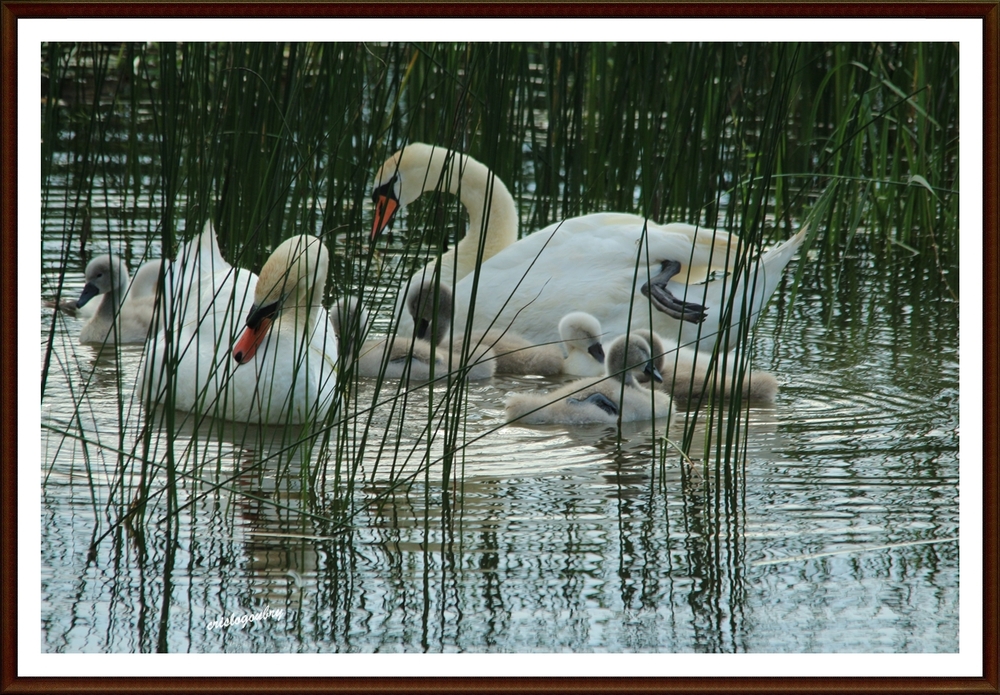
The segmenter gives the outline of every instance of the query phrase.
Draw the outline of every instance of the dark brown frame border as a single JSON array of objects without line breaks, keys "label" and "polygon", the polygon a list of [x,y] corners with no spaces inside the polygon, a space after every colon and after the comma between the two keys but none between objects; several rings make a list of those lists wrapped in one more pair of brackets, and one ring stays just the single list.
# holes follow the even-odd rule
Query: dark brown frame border
[{"label": "dark brown frame border", "polygon": [[106,17],[154,18],[275,17],[735,17],[773,18],[794,17],[880,17],[975,18],[983,21],[984,69],[984,233],[984,381],[983,676],[979,678],[557,678],[376,678],[82,678],[21,678],[17,676],[17,384],[16,305],[5,308],[0,338],[0,616],[0,693],[124,692],[244,692],[249,690],[273,693],[338,692],[436,693],[453,692],[498,693],[544,692],[549,693],[672,692],[683,693],[1000,693],[1000,590],[998,586],[1000,479],[998,404],[1000,400],[1000,244],[997,237],[1000,214],[998,91],[1000,84],[1000,0],[974,2],[756,3],[643,2],[615,4],[514,2],[506,4],[427,2],[249,3],[217,0],[206,3],[154,2],[0,2],[0,235],[0,297],[17,297],[17,207],[17,101],[16,56],[18,19]]}]

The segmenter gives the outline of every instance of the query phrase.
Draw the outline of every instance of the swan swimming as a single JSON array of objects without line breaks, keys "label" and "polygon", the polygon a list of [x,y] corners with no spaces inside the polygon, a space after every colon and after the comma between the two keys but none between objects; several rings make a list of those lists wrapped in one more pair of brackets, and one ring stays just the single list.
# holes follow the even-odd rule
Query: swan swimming
[{"label": "swan swimming", "polygon": [[[664,378],[658,388],[671,394],[675,403],[684,408],[693,407],[706,401],[710,392],[719,388],[712,382],[716,372],[722,376],[722,363],[709,370],[710,356],[685,348],[667,350],[659,336],[644,329],[632,332],[648,342],[651,347],[654,363]],[[740,383],[740,389],[747,405],[768,405],[774,403],[778,387],[777,379],[771,372],[747,369]],[[722,397],[729,400],[735,389],[737,362],[731,355],[727,360],[727,372],[722,384]],[[636,372],[636,379],[641,383],[647,383],[651,380],[644,374]]]},{"label": "swan swimming", "polygon": [[609,346],[607,352],[607,377],[576,380],[548,394],[514,394],[506,400],[507,421],[516,424],[607,424],[664,418],[670,416],[671,398],[661,391],[647,389],[638,383],[633,373],[634,368],[641,370],[657,381],[662,378],[655,367],[649,345],[638,335],[617,337]]},{"label": "swan swimming", "polygon": [[[395,214],[426,191],[441,190],[459,194],[470,213],[469,231],[455,248],[442,255],[440,276],[448,285],[454,276],[454,335],[463,334],[471,316],[473,330],[485,330],[492,325],[518,334],[533,344],[555,343],[559,338],[556,328],[561,317],[575,310],[593,315],[610,335],[624,334],[630,328],[649,328],[674,343],[710,352],[719,338],[725,308],[731,304],[730,334],[736,336],[744,312],[753,322],[776,288],[786,266],[805,239],[806,229],[740,268],[737,259],[742,242],[737,235],[684,223],[658,224],[635,214],[598,213],[562,220],[517,241],[516,207],[507,189],[484,165],[465,155],[415,142],[395,154],[377,171],[373,189],[374,212],[373,239],[392,222]],[[396,301],[402,334],[412,330],[402,309],[406,286]],[[427,275],[430,264],[410,281],[420,282]],[[484,219],[482,211],[488,207],[491,215]],[[475,289],[475,307],[469,306]]]},{"label": "swan swimming", "polygon": [[[595,376],[604,374],[604,357],[600,324],[591,316],[583,312],[573,312],[561,318],[558,327],[561,343],[536,345],[513,332],[496,329],[471,332],[468,343],[471,347],[470,363],[481,364],[487,360],[495,361],[495,374],[506,374],[550,376],[564,373],[582,376]],[[452,294],[445,284],[434,285],[429,279],[420,284],[411,283],[406,305],[415,325],[414,334],[444,347],[450,346],[456,355],[462,355],[466,342],[466,335],[449,335],[450,319],[452,312]]]},{"label": "swan swimming", "polygon": [[264,265],[259,278],[248,270],[233,267],[222,257],[210,223],[199,236],[185,244],[168,274],[173,316],[168,317],[169,326],[150,339],[140,382],[145,402],[237,421],[265,424],[299,424],[324,417],[334,402],[337,358],[336,341],[328,315],[321,302],[329,265],[328,251],[317,237],[294,236],[278,246]]},{"label": "swan swimming", "polygon": [[99,306],[81,330],[79,338],[81,343],[142,343],[146,341],[151,320],[155,310],[156,283],[160,267],[160,261],[151,261],[141,266],[135,278],[130,278],[127,265],[119,256],[105,254],[93,258],[85,269],[86,284],[74,306],[79,312],[95,297],[102,296]]},{"label": "swan swimming", "polygon": [[239,401],[250,402],[250,419],[258,414],[268,422],[297,424],[324,417],[332,405],[335,393],[338,360],[336,337],[327,311],[322,303],[329,267],[329,256],[325,245],[316,237],[302,235],[292,237],[278,246],[263,266],[254,293],[253,304],[246,313],[246,326],[232,350],[237,375],[250,374],[254,379],[252,387],[246,379],[236,380],[233,394]]}]

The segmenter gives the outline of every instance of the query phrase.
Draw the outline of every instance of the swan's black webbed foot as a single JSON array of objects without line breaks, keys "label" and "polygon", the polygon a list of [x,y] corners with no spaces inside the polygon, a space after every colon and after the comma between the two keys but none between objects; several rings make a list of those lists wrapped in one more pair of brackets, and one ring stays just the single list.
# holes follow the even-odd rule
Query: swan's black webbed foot
[{"label": "swan's black webbed foot", "polygon": [[576,404],[583,403],[592,403],[611,416],[617,416],[619,412],[618,406],[611,400],[599,392],[591,395],[585,399],[568,398],[568,402]]},{"label": "swan's black webbed foot", "polygon": [[650,299],[656,309],[676,319],[693,323],[701,323],[707,316],[707,308],[702,305],[677,299],[667,288],[667,284],[671,278],[680,272],[681,265],[678,261],[668,260],[661,263],[661,272],[641,287],[641,292]]}]

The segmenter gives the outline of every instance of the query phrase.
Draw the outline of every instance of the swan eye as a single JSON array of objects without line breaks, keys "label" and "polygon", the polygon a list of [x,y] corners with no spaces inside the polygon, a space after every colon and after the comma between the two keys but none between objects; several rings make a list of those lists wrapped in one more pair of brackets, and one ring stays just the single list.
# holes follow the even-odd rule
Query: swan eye
[{"label": "swan eye", "polygon": [[245,325],[252,330],[257,330],[260,326],[262,321],[273,317],[276,313],[278,308],[279,302],[276,302],[262,307],[252,306]]},{"label": "swan eye", "polygon": [[399,198],[398,186],[399,180],[398,174],[394,174],[387,182],[374,189],[371,196],[373,204],[378,204],[380,198],[388,198],[398,202]]}]

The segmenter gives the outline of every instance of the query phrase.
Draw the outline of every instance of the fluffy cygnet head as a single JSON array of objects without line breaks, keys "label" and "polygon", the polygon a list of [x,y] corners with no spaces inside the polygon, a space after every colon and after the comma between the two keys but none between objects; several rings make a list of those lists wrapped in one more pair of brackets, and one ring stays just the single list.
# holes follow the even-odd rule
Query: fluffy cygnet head
[{"label": "fluffy cygnet head", "polygon": [[105,294],[115,290],[118,303],[122,301],[129,282],[128,268],[124,261],[116,255],[102,255],[92,259],[86,268],[85,273],[86,284],[76,304],[77,308],[83,307],[95,296]]},{"label": "fluffy cygnet head", "polygon": [[654,362],[649,344],[642,338],[632,333],[627,336],[623,335],[613,340],[608,349],[606,367],[608,375],[616,378],[628,385],[636,385],[636,380],[632,374],[632,370],[639,369],[658,382],[662,382],[662,377]]},{"label": "fluffy cygnet head", "polygon": [[558,327],[560,335],[564,345],[564,352],[567,357],[570,349],[578,349],[589,354],[599,363],[603,364],[605,360],[605,352],[601,340],[602,331],[600,322],[591,314],[584,312],[573,312],[564,316],[561,320]]},{"label": "fluffy cygnet head", "polygon": [[427,280],[419,284],[415,283],[411,286],[407,296],[407,308],[414,321],[414,335],[419,339],[429,341],[436,345],[441,343],[449,329],[453,307],[451,290],[442,284]]}]

